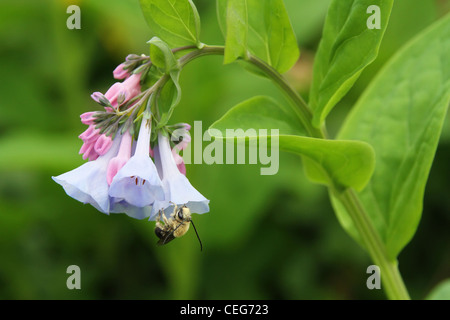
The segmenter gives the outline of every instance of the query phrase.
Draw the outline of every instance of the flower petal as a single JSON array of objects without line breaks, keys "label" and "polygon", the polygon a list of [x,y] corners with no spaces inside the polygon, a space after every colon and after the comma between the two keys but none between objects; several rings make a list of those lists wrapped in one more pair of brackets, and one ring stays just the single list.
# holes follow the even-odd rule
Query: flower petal
[{"label": "flower petal", "polygon": [[121,136],[117,135],[111,147],[107,153],[96,160],[88,162],[73,170],[52,178],[56,182],[62,186],[68,195],[77,200],[84,203],[89,203],[102,212],[108,214],[110,205],[110,201],[108,191],[108,185],[106,179],[106,171],[107,165],[110,160],[117,152],[120,144]]},{"label": "flower petal", "polygon": [[133,218],[138,219],[142,219],[150,217],[152,210],[152,206],[138,207],[131,205],[125,201],[124,200],[117,202],[116,203],[117,199],[113,198],[111,198],[110,207],[110,213],[124,213]]},{"label": "flower petal", "polygon": [[168,138],[161,134],[158,134],[158,146],[154,149],[155,157],[155,162],[161,176],[165,197],[163,201],[155,201],[150,219],[154,219],[159,211],[160,210],[171,212],[168,208],[173,207],[173,203],[179,206],[185,205],[190,209],[192,213],[197,213],[201,214],[209,211],[209,200],[207,199],[191,185],[189,181],[179,170],[173,157]]},{"label": "flower petal", "polygon": [[[186,205],[192,213],[196,213],[201,214],[209,212],[209,200],[205,198],[202,194],[195,189],[184,175],[180,173],[177,177],[170,180],[163,180],[163,185],[165,196],[165,201],[156,201],[154,202],[152,215],[156,215],[159,210],[167,211],[168,208],[173,207],[173,202],[178,206]],[[168,212],[172,212],[169,208]]]},{"label": "flower petal", "polygon": [[155,165],[149,156],[137,154],[130,158],[130,159],[114,177],[110,186],[109,195],[120,200],[124,200],[133,206],[142,207],[152,205],[155,200],[160,200],[164,199],[164,194],[161,183]]},{"label": "flower petal", "polygon": [[73,170],[56,177],[52,177],[54,181],[61,185],[69,196],[83,203],[88,203],[92,205],[100,211],[104,213],[108,213],[109,209],[108,184],[106,182],[106,163],[101,166],[97,159],[96,161],[91,161]]}]

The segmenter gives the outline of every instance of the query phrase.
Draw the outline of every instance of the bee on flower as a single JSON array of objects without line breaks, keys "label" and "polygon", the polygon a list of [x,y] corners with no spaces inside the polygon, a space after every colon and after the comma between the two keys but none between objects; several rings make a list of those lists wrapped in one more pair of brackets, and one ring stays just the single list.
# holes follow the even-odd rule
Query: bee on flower
[{"label": "bee on flower", "polygon": [[123,81],[114,83],[105,94],[96,91],[91,96],[94,101],[104,107],[103,111],[86,112],[81,115],[81,122],[89,127],[79,137],[83,142],[80,153],[87,162],[79,167],[58,176],[52,177],[54,181],[61,185],[69,196],[83,203],[91,205],[104,214],[116,213],[124,213],[133,218],[142,219],[157,220],[163,215],[168,219],[176,206],[189,209],[190,213],[202,214],[209,211],[209,200],[193,187],[186,176],[186,168],[182,158],[178,153],[186,147],[190,140],[188,124],[160,125],[159,110],[155,99],[165,82],[157,81],[146,89],[146,77],[152,65],[148,56],[129,55],[124,63],[120,64],[113,72],[115,78]]}]

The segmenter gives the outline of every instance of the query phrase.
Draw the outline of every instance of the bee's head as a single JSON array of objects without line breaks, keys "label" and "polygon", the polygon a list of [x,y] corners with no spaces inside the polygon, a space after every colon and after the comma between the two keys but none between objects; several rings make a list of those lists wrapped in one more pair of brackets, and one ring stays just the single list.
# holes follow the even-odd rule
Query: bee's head
[{"label": "bee's head", "polygon": [[185,205],[181,207],[176,214],[176,218],[181,221],[190,221],[191,219],[191,214],[189,208]]}]

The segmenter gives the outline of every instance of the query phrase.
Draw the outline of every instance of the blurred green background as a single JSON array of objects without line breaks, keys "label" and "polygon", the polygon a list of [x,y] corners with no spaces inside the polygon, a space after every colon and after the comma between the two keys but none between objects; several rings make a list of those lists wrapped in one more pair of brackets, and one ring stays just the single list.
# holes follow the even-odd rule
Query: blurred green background
[{"label": "blurred green background", "polygon": [[[157,247],[153,222],[132,219],[124,215],[105,215],[69,197],[51,178],[81,165],[83,161],[78,153],[82,143],[77,137],[86,128],[79,120],[80,113],[99,109],[89,96],[94,91],[105,92],[114,82],[112,71],[130,53],[148,53],[147,42],[152,36],[140,11],[138,0],[1,0],[0,8],[0,299],[380,299],[385,297],[381,290],[368,291],[366,269],[372,263],[366,254],[340,227],[329,203],[325,187],[310,184],[304,176],[299,158],[290,154],[280,154],[280,170],[276,176],[259,176],[259,165],[187,165],[188,176],[194,186],[211,200],[210,213],[193,216],[205,249],[201,253],[193,231],[164,247]],[[450,276],[450,182],[450,126],[448,116],[426,191],[423,217],[416,236],[399,257],[401,271],[412,298],[421,299],[440,281]],[[268,94],[283,100],[279,91],[268,81],[243,71],[239,64],[223,66],[221,57],[206,57],[187,65],[181,76],[182,100],[175,112],[173,122],[202,120],[204,130],[236,103],[258,94]],[[396,0],[390,23],[377,61],[365,71],[356,85],[330,116],[329,131],[334,135],[345,115],[382,65],[408,40],[450,10],[449,0]],[[302,52],[300,62],[285,76],[306,98],[311,78],[312,63],[329,0],[285,0]],[[224,44],[216,19],[215,0],[195,0],[202,20],[201,41],[210,44]],[[66,8],[73,3],[81,7],[81,30],[68,30]],[[75,264],[81,268],[81,290],[68,290],[66,267]]]}]

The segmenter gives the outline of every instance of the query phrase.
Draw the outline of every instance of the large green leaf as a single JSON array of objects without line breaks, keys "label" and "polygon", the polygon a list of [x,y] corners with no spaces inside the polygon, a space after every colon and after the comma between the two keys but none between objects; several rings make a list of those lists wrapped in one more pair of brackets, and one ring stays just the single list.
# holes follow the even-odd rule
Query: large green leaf
[{"label": "large green leaf", "polygon": [[[266,135],[271,135],[272,144],[275,136],[278,140],[279,149],[301,155],[308,159],[321,172],[315,176],[323,177],[319,182],[341,188],[352,187],[356,189],[362,189],[370,179],[374,166],[374,156],[372,148],[366,143],[355,141],[344,141],[317,139],[301,136],[304,132],[295,120],[295,116],[284,110],[273,100],[267,97],[254,97],[234,107],[211,126],[210,131],[211,136],[218,138],[231,139],[227,134],[227,130],[236,130],[241,129],[241,136],[232,136],[232,140],[247,140],[259,138]],[[261,134],[261,129],[278,129],[278,134],[268,131]],[[219,135],[211,129],[215,129],[220,131]]]},{"label": "large green leaf", "polygon": [[[321,125],[331,110],[350,89],[361,73],[377,56],[380,44],[388,23],[389,16],[392,8],[393,0],[333,0],[329,8],[321,41],[315,59],[313,81],[310,94],[310,105],[314,112],[313,124],[317,127]],[[367,20],[371,18],[371,11],[367,14],[368,8],[373,5],[379,6],[380,12],[380,29],[368,29]]]},{"label": "large green leaf", "polygon": [[[394,259],[414,235],[421,217],[424,191],[450,100],[450,61],[448,57],[450,50],[450,16],[448,15],[421,34],[399,52],[383,69],[360,99],[344,125],[339,135],[339,139],[353,139],[365,141],[375,148],[377,165],[370,184],[359,195],[364,206],[385,244],[390,257]],[[348,214],[338,202],[334,200],[339,219],[352,236],[358,237]]]},{"label": "large green leaf", "polygon": [[245,130],[251,128],[256,130],[263,129],[278,129],[280,134],[285,135],[305,135],[305,132],[303,128],[296,119],[298,117],[289,110],[282,108],[274,99],[264,96],[257,96],[243,102],[230,109],[223,117],[214,123],[211,127],[212,128],[218,129],[223,132],[227,129],[231,129],[240,128]]},{"label": "large green leaf", "polygon": [[239,58],[246,58],[248,52],[260,58],[282,73],[290,69],[297,60],[299,55],[299,51],[295,35],[292,28],[289,18],[282,0],[217,0],[218,15],[219,23],[226,38],[226,45],[224,62],[229,63],[234,61]]},{"label": "large green leaf", "polygon": [[434,288],[426,298],[428,300],[450,300],[450,279],[446,279],[445,281],[441,282],[438,286]]},{"label": "large green leaf", "polygon": [[141,7],[146,21],[154,35],[160,38],[172,47],[179,47],[189,45],[200,45],[199,35],[200,31],[200,19],[196,8],[191,0],[140,0]]}]

